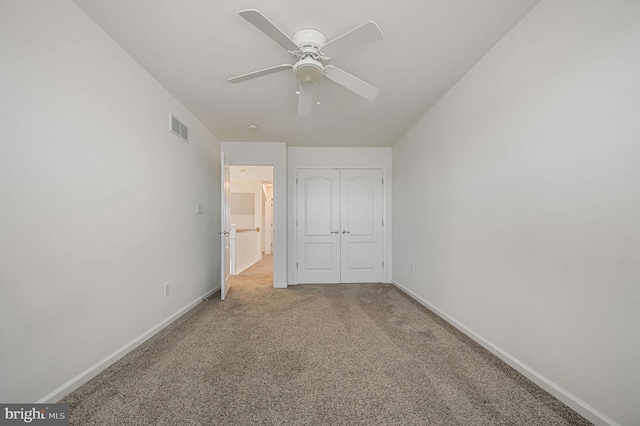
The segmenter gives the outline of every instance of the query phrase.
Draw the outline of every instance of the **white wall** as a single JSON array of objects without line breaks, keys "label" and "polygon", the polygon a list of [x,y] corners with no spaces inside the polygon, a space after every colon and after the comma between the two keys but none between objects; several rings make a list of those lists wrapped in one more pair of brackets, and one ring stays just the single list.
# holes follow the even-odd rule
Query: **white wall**
[{"label": "white wall", "polygon": [[[392,223],[391,201],[392,193],[391,171],[392,167],[392,148],[350,148],[344,147],[330,148],[288,147],[287,152],[288,157],[289,199],[288,214],[291,219],[288,224],[289,270],[288,276],[290,284],[297,284],[295,271],[296,259],[297,255],[295,221],[296,189],[295,181],[297,174],[297,169],[302,168],[375,168],[382,169],[385,183],[384,190],[384,220],[387,225]],[[392,272],[392,262],[391,249],[392,245],[391,232],[391,226],[385,226],[383,238],[384,252],[384,276],[385,282],[391,282]]]},{"label": "white wall", "polygon": [[230,186],[230,193],[251,193],[254,197],[254,215],[231,215],[232,224],[234,222],[234,218],[240,219],[244,219],[242,224],[237,223],[238,227],[261,228],[263,222],[262,215],[263,203],[262,198],[263,190],[261,182],[257,180],[252,181],[248,180],[232,180]]},{"label": "white wall", "polygon": [[640,367],[640,268],[640,1],[543,0],[418,122],[393,148],[394,200],[394,281],[429,305],[596,424],[640,425]]},{"label": "white wall", "polygon": [[273,247],[274,277],[274,287],[283,288],[287,286],[287,205],[287,152],[286,143],[276,142],[220,142],[220,148],[228,157],[231,165],[272,165],[274,190],[273,194],[274,208],[274,243]]},{"label": "white wall", "polygon": [[[219,144],[215,137],[71,1],[5,0],[0,3],[0,115],[2,122],[0,149],[0,361],[0,402],[55,401],[80,385],[219,286],[219,244]],[[190,143],[186,143],[167,131],[171,111],[190,128]],[[163,296],[163,282],[171,282],[171,296]],[[204,215],[195,215],[196,203],[204,206]]]},{"label": "white wall", "polygon": [[264,211],[263,226],[264,232],[262,240],[263,244],[262,250],[267,254],[271,254],[272,246],[272,219],[273,212],[272,211],[273,189],[273,185],[264,185],[265,199],[263,206]]}]

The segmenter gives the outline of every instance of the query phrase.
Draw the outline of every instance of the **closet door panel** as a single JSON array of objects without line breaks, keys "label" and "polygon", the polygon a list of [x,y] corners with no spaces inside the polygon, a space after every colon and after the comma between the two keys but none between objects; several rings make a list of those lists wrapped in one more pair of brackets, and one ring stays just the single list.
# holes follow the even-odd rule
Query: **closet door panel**
[{"label": "closet door panel", "polygon": [[333,169],[304,169],[298,171],[297,180],[297,230],[298,258],[297,271],[299,283],[340,283],[340,236],[339,231],[340,225],[339,206],[340,200],[339,187],[340,171]]},{"label": "closet door panel", "polygon": [[382,254],[382,237],[383,233],[382,214],[382,170],[367,170],[345,169],[341,171],[341,247],[341,282],[381,282],[383,277]]}]

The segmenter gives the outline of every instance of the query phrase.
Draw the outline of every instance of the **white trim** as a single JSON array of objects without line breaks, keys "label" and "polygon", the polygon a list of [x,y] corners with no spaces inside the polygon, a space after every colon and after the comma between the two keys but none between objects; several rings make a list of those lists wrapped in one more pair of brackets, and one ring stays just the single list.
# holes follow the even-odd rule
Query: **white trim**
[{"label": "white trim", "polygon": [[442,318],[447,322],[469,337],[540,387],[591,422],[595,425],[608,426],[620,426],[620,425],[563,388],[553,382],[494,344],[484,338],[471,329],[444,313],[427,301],[423,299],[410,290],[393,280],[392,283],[400,290]]},{"label": "white trim", "polygon": [[274,283],[274,288],[285,289],[289,286],[288,285],[287,283],[276,283],[275,285]]},{"label": "white trim", "polygon": [[217,286],[178,311],[144,333],[76,376],[50,393],[40,399],[35,403],[53,403],[57,402],[86,383],[149,339],[201,302],[202,300],[207,298],[220,289],[220,286]]}]

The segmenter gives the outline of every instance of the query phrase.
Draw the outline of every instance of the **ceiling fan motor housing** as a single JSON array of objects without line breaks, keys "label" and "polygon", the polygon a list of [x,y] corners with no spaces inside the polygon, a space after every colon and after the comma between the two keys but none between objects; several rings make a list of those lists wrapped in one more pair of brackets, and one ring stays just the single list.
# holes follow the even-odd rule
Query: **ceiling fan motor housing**
[{"label": "ceiling fan motor housing", "polygon": [[313,29],[302,29],[293,34],[292,39],[300,48],[300,53],[304,55],[305,53],[318,55],[320,48],[328,42],[327,37],[320,31]]}]

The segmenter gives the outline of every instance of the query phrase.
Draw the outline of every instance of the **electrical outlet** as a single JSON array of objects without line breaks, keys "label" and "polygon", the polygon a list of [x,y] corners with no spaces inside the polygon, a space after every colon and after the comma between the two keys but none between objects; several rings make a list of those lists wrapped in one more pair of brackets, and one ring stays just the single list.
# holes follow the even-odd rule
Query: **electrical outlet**
[{"label": "electrical outlet", "polygon": [[167,296],[170,294],[170,284],[171,283],[167,282],[165,283],[164,284],[164,295]]}]

